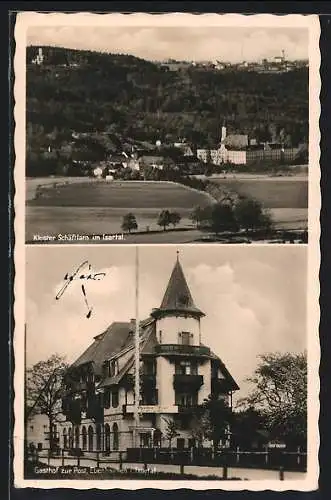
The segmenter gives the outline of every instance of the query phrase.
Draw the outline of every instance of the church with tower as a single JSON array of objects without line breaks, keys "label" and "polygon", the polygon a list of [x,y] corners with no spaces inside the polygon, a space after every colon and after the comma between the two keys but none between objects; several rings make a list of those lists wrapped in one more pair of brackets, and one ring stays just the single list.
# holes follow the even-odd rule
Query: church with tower
[{"label": "church with tower", "polygon": [[160,306],[152,310],[149,317],[139,322],[139,380],[140,384],[139,417],[139,426],[135,427],[135,343],[136,323],[135,319],[125,322],[114,322],[103,332],[95,336],[92,343],[69,368],[66,374],[62,403],[63,420],[59,427],[59,446],[65,449],[80,448],[83,452],[98,451],[105,454],[115,451],[124,451],[135,446],[149,447],[168,446],[166,438],[167,430],[172,421],[177,430],[172,446],[182,449],[194,446],[191,429],[193,414],[210,394],[221,398],[231,407],[233,394],[239,387],[222,361],[204,342],[204,314],[195,303],[190,291],[178,254]]}]

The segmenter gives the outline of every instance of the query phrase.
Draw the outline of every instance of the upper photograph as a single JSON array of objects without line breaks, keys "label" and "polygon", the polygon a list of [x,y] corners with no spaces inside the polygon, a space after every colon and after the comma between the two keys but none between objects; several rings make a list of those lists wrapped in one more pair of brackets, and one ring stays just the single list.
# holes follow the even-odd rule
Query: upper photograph
[{"label": "upper photograph", "polygon": [[66,18],[66,25],[55,24],[45,15],[43,22],[27,27],[24,54],[26,58],[25,219],[25,241],[32,244],[81,243],[174,243],[308,243],[308,191],[310,172],[319,168],[310,157],[312,91],[309,87],[312,62],[310,46],[312,38],[308,24],[290,23],[278,17],[270,23],[245,19],[235,25],[226,22],[226,16],[216,24],[201,15],[201,22],[171,22],[153,22],[154,16],[146,15],[146,22],[134,23],[134,16],[123,16],[125,21],[110,23],[91,21]]}]

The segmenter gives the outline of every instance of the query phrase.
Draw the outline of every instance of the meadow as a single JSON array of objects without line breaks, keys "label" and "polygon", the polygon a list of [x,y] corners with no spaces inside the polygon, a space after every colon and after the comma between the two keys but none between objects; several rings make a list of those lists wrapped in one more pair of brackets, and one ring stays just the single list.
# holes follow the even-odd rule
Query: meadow
[{"label": "meadow", "polygon": [[173,210],[183,208],[192,208],[197,205],[207,205],[212,199],[208,194],[194,190],[188,187],[178,184],[170,182],[132,181],[107,181],[102,180],[95,182],[70,183],[53,187],[43,187],[39,197],[29,201],[30,205],[37,206],[94,207],[106,207],[119,208],[128,210],[139,209],[159,209],[168,208]]},{"label": "meadow", "polygon": [[[208,204],[214,199],[206,193],[200,192],[179,184],[169,182],[117,181],[113,182],[84,179],[27,179],[26,240],[30,242],[35,234],[48,235],[68,234],[73,233],[84,235],[120,233],[123,216],[129,212],[134,212],[138,225],[138,231],[146,231],[146,234],[133,234],[126,237],[126,241],[132,243],[181,243],[194,241],[199,235],[189,217],[195,206]],[[286,178],[278,179],[265,177],[258,179],[242,178],[212,179],[226,189],[256,197],[269,209],[276,226],[288,229],[298,229],[307,227],[307,201],[308,182],[304,179]],[[164,233],[157,224],[158,215],[163,208],[179,212],[182,218],[178,227],[185,229],[190,228],[191,232],[184,231]],[[38,197],[34,196],[38,186],[43,186]],[[160,229],[159,233],[147,233]]]},{"label": "meadow", "polygon": [[238,178],[214,178],[210,181],[227,190],[232,191],[236,193],[257,199],[265,208],[272,209],[288,208],[293,209],[304,209],[308,207],[308,177],[284,177],[280,178],[274,177],[259,177],[255,178],[243,177],[238,176]]}]

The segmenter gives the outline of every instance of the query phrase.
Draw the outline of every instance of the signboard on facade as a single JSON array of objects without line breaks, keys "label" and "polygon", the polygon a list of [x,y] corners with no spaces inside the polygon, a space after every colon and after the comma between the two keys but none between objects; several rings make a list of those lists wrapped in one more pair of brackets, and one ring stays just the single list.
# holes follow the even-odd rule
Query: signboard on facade
[{"label": "signboard on facade", "polygon": [[[178,413],[178,406],[173,405],[169,406],[149,405],[141,405],[143,406],[139,406],[139,413]],[[130,412],[134,412],[134,405],[127,405],[126,407],[126,411],[132,413]]]},{"label": "signboard on facade", "polygon": [[268,444],[268,448],[273,449],[282,449],[286,448],[286,444],[281,442],[269,442]]}]

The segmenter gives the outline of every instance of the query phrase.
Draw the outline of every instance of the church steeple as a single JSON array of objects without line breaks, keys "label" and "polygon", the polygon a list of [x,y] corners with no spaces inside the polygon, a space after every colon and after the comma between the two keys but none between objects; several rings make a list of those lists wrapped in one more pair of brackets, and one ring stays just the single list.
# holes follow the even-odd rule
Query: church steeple
[{"label": "church steeple", "polygon": [[192,316],[201,317],[205,314],[197,308],[193,300],[192,296],[185,278],[183,270],[179,260],[179,252],[177,252],[177,258],[164,295],[163,299],[159,308],[153,311],[152,316],[159,317],[169,313],[184,313]]}]

